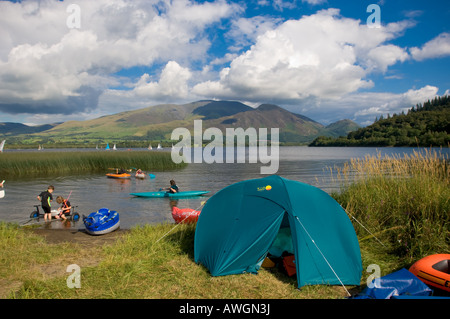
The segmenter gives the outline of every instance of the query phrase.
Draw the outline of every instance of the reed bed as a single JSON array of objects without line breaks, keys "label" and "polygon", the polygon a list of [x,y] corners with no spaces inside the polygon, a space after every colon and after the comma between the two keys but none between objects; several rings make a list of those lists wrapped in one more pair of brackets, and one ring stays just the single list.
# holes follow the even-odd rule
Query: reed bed
[{"label": "reed bed", "polygon": [[161,171],[172,170],[184,167],[185,164],[176,164],[172,161],[170,152],[129,151],[103,152],[94,151],[72,152],[49,152],[13,152],[0,154],[0,176],[5,179],[12,176],[26,176],[30,175],[35,176],[51,174],[85,173],[92,172],[103,172],[108,169],[121,168],[127,169],[134,168],[138,168],[148,171]]},{"label": "reed bed", "polygon": [[[415,152],[411,155],[397,156],[368,156],[362,159],[354,159],[342,168],[334,168],[334,177],[341,185],[341,192],[332,195],[346,210],[353,217],[378,237],[383,237],[383,241],[388,243],[393,252],[398,256],[406,257],[412,260],[429,254],[449,252],[450,242],[450,198],[448,157],[443,156],[436,151],[426,150],[422,152]],[[356,222],[355,227],[361,239],[369,234]]]}]

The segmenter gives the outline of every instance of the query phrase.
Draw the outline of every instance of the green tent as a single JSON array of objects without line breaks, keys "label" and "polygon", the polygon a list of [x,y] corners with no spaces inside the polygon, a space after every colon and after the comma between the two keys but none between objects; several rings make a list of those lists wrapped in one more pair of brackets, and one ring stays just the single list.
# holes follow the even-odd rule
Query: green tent
[{"label": "green tent", "polygon": [[[249,272],[256,273],[275,242],[280,242],[278,234],[290,234],[292,241],[291,246],[294,252],[298,287],[315,284],[346,285],[360,285],[362,266],[359,244],[353,226],[343,208],[331,197],[323,191],[310,185],[273,175],[265,178],[248,180],[233,184],[219,191],[207,201],[199,217],[196,228],[194,249],[195,261],[208,268],[212,276],[217,276]],[[281,232],[287,228],[290,232]]]}]

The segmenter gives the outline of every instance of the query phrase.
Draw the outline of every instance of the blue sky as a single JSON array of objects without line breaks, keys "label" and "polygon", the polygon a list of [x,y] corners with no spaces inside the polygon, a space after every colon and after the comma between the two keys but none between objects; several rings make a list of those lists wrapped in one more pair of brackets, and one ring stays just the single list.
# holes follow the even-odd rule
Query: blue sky
[{"label": "blue sky", "polygon": [[[169,1],[75,0],[71,1],[0,1],[0,122],[17,122],[37,124],[90,119],[109,114],[160,104],[182,104],[204,99],[235,100],[256,107],[263,103],[272,103],[326,124],[345,118],[351,119],[362,125],[367,125],[381,115],[398,113],[426,100],[450,93],[450,7],[447,0],[303,0],[201,1],[175,0]],[[378,5],[380,22],[375,28],[368,19],[375,11],[367,11],[368,5]]]}]

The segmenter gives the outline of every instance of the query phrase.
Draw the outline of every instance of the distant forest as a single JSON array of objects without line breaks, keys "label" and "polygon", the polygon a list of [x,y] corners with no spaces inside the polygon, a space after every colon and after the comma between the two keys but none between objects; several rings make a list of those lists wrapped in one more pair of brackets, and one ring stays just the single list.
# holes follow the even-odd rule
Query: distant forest
[{"label": "distant forest", "polygon": [[320,136],[313,141],[309,146],[421,146],[425,147],[436,146],[442,146],[447,147],[450,143],[450,96],[442,96],[426,102],[422,104],[418,104],[410,109],[407,113],[395,114],[391,116],[377,118],[373,124],[349,133],[346,137],[335,138]]}]

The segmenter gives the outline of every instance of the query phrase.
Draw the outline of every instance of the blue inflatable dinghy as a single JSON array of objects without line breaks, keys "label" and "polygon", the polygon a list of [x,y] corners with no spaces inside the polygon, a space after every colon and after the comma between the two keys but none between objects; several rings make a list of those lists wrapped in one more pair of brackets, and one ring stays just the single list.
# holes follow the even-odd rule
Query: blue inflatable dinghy
[{"label": "blue inflatable dinghy", "polygon": [[120,224],[119,215],[116,211],[112,211],[107,208],[102,208],[95,212],[91,213],[88,217],[83,216],[83,221],[85,225],[86,229],[89,234],[96,235],[101,235],[106,234],[115,230],[119,227]]}]

